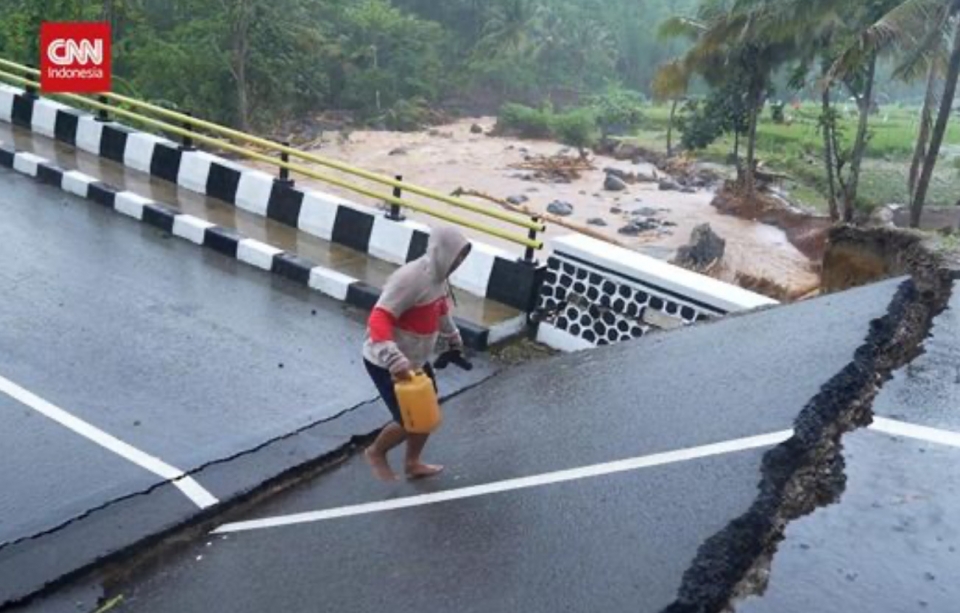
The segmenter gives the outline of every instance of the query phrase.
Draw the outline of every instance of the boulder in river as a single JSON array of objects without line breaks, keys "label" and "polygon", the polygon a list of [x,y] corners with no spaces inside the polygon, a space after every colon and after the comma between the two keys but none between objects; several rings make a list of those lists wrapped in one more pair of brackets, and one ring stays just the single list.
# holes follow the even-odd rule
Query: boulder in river
[{"label": "boulder in river", "polygon": [[677,182],[671,179],[666,178],[659,180],[659,191],[678,191],[682,188]]},{"label": "boulder in river", "polygon": [[635,219],[625,226],[618,230],[619,233],[626,236],[638,236],[645,232],[656,230],[661,226],[657,219]]},{"label": "boulder in river", "polygon": [[627,189],[627,184],[623,180],[616,176],[611,174],[608,174],[605,180],[604,185],[604,189],[608,191],[623,191]]},{"label": "boulder in river", "polygon": [[603,169],[606,174],[614,176],[623,181],[629,183],[636,179],[632,172],[630,173],[616,168],[608,167]]},{"label": "boulder in river", "polygon": [[478,124],[473,124],[470,129],[471,134],[483,134],[484,131],[482,127]]},{"label": "boulder in river", "polygon": [[715,262],[723,258],[725,251],[725,240],[721,238],[714,232],[709,224],[701,224],[694,228],[689,243],[678,250],[673,262],[676,265],[695,271],[701,272],[707,269]]},{"label": "boulder in river", "polygon": [[402,147],[398,147],[390,151],[388,155],[391,156],[403,156],[408,155],[408,150]]},{"label": "boulder in river", "polygon": [[588,225],[600,227],[606,227],[608,224],[604,219],[600,218],[592,218],[587,221]]},{"label": "boulder in river", "polygon": [[557,200],[548,204],[547,211],[552,214],[562,217],[573,215],[574,209],[572,204],[558,200]]},{"label": "boulder in river", "polygon": [[515,196],[509,196],[506,200],[510,205],[518,206],[529,201],[528,197],[524,195],[519,195]]}]

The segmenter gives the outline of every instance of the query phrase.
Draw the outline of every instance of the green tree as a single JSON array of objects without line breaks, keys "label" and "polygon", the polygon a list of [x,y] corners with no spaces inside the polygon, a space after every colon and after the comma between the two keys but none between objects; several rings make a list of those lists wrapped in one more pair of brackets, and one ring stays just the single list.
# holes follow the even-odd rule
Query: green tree
[{"label": "green tree", "polygon": [[438,98],[444,83],[441,55],[445,34],[439,25],[405,13],[394,7],[386,0],[364,0],[356,4],[347,6],[341,14],[337,30],[339,34],[339,46],[342,51],[342,88],[334,94],[340,104],[369,113],[379,113],[402,100],[420,98],[433,101]]},{"label": "green tree", "polygon": [[579,109],[565,114],[559,115],[555,118],[553,128],[556,134],[563,143],[577,148],[582,160],[588,157],[588,149],[596,144],[598,136],[597,131],[597,120],[593,111],[589,109]]},{"label": "green tree", "polygon": [[703,0],[695,18],[675,18],[663,23],[660,33],[665,36],[682,36],[692,39],[692,47],[683,56],[668,64],[665,69],[674,75],[672,81],[688,81],[694,74],[698,74],[714,87],[723,82],[733,69],[742,71],[741,77],[747,115],[747,153],[739,183],[744,192],[751,195],[755,190],[757,128],[759,116],[771,85],[773,72],[789,58],[796,44],[793,39],[777,36],[759,26],[758,17],[762,8],[750,2],[734,0]]}]

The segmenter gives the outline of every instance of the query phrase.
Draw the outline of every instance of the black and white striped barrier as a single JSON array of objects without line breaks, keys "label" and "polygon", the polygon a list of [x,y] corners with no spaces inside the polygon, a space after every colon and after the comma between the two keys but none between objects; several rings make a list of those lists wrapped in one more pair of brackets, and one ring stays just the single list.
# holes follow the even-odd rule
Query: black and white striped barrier
[{"label": "black and white striped barrier", "polygon": [[[185,150],[175,142],[113,122],[100,121],[94,116],[52,100],[28,96],[20,89],[0,83],[0,119],[134,169],[177,184],[185,188],[226,202],[244,210],[296,228],[325,240],[340,244],[393,264],[401,265],[422,255],[426,249],[430,228],[422,223],[390,220],[382,212],[321,191],[299,189],[268,174],[202,151]],[[529,313],[535,305],[538,281],[543,271],[542,267],[529,264],[501,249],[472,240],[473,250],[470,257],[451,279],[453,286],[478,296],[491,299]]]},{"label": "black and white striped barrier", "polygon": [[[257,240],[245,237],[232,229],[219,226],[194,216],[181,213],[169,206],[140,196],[132,192],[119,190],[79,171],[66,171],[44,158],[28,152],[20,152],[0,142],[0,165],[91,201],[203,247],[308,287],[334,299],[365,310],[370,310],[379,298],[380,289],[354,278],[324,267]],[[472,349],[485,350],[490,345],[520,333],[526,327],[526,314],[516,318],[488,327],[457,319],[466,345]]]}]

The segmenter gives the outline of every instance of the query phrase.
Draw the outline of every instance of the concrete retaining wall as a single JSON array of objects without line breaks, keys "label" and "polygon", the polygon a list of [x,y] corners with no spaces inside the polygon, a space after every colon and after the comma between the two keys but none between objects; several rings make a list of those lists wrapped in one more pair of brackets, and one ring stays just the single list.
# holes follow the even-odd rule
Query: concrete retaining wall
[{"label": "concrete retaining wall", "polygon": [[651,331],[669,329],[722,317],[728,313],[777,304],[774,300],[743,289],[583,235],[568,235],[555,240],[538,303],[538,340],[558,350],[574,351],[643,337]]}]

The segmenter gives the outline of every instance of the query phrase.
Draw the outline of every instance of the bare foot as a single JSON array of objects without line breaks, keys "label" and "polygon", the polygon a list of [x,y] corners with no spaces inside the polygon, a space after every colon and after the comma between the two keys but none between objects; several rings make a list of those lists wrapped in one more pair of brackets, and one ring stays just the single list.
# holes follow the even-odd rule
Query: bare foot
[{"label": "bare foot", "polygon": [[385,456],[374,451],[373,447],[370,447],[365,450],[364,455],[376,478],[382,481],[387,482],[397,481],[398,477],[391,468]]},{"label": "bare foot", "polygon": [[439,465],[431,465],[419,463],[412,465],[408,465],[406,469],[407,478],[413,480],[427,478],[434,476],[443,471],[444,467]]}]

